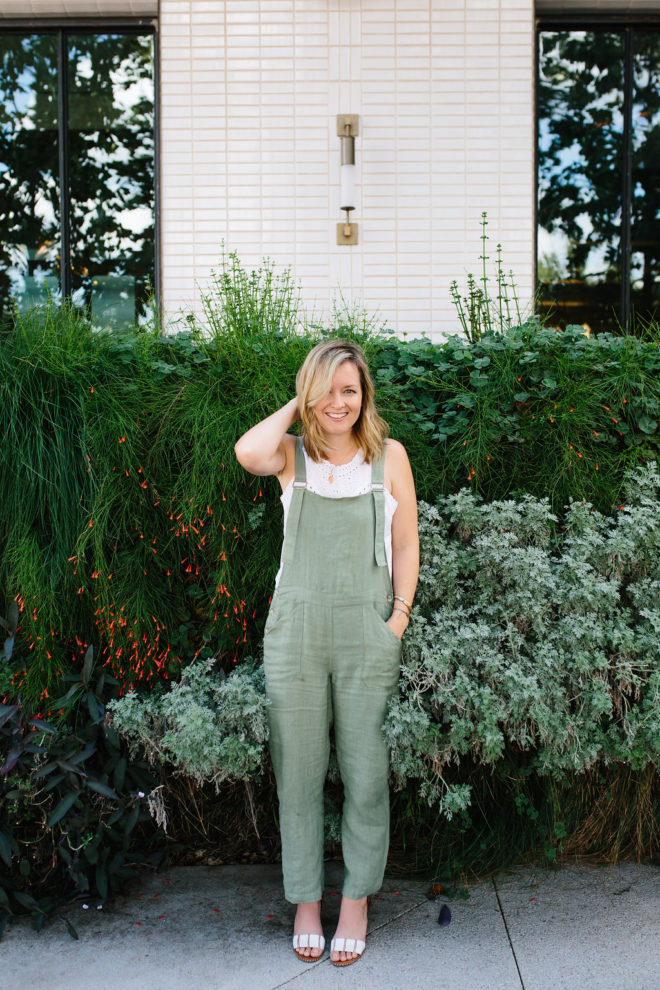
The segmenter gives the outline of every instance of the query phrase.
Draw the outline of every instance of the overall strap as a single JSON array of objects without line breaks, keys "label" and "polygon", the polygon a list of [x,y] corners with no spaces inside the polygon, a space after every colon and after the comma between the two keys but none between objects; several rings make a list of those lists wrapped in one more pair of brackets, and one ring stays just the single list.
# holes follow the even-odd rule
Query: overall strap
[{"label": "overall strap", "polygon": [[298,437],[296,441],[295,464],[295,472],[292,497],[287,517],[287,521],[282,554],[282,565],[290,565],[293,560],[299,521],[302,505],[303,493],[306,487],[306,467],[303,446],[303,437]]},{"label": "overall strap", "polygon": [[375,558],[377,566],[387,566],[384,529],[385,525],[385,489],[384,482],[385,448],[383,444],[383,451],[378,460],[372,463],[371,490],[373,497],[375,513],[374,544]]}]

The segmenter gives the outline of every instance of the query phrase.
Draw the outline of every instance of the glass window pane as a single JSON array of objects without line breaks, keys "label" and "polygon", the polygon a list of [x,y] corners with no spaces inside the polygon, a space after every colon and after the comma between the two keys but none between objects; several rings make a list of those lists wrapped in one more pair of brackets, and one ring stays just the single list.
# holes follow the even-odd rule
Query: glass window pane
[{"label": "glass window pane", "polygon": [[646,319],[660,309],[660,33],[634,34],[633,63],[634,92],[632,115],[633,168],[632,172],[631,287],[631,305],[634,312]]},{"label": "glass window pane", "polygon": [[620,247],[622,176],[624,36],[604,31],[546,31],[539,34],[538,141],[538,249],[539,311],[550,314],[550,324],[587,323],[593,330],[614,329],[620,301]]},{"label": "glass window pane", "polygon": [[0,314],[6,313],[14,300],[21,309],[45,300],[49,291],[59,297],[60,274],[58,130],[57,40],[55,35],[0,35]]},{"label": "glass window pane", "polygon": [[118,325],[133,324],[148,296],[154,270],[154,111],[153,36],[97,34],[70,36],[68,49],[69,69],[69,129],[71,216],[71,255],[74,300],[87,304],[96,323]]}]

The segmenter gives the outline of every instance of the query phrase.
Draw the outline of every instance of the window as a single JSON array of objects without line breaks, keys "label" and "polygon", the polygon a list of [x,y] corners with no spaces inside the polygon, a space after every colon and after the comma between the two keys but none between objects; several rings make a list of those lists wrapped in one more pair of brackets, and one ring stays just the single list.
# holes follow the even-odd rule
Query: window
[{"label": "window", "polygon": [[155,271],[154,62],[153,34],[145,30],[109,29],[106,34],[80,29],[53,29],[31,33],[3,30],[0,34],[0,312],[16,305],[21,310],[52,298],[70,297],[76,305],[85,306],[95,324],[132,325],[145,306],[153,287]]},{"label": "window", "polygon": [[538,308],[549,315],[551,324],[585,323],[595,332],[627,326],[632,313],[645,319],[660,314],[660,25],[633,26],[611,25],[587,30],[542,28],[538,38]]}]

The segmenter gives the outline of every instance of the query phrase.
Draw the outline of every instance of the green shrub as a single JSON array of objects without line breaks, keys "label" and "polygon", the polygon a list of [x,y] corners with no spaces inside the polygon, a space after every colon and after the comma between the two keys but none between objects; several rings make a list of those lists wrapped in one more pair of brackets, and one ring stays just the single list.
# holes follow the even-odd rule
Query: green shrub
[{"label": "green shrub", "polygon": [[[30,912],[37,930],[67,900],[82,894],[102,903],[134,873],[135,865],[145,861],[145,854],[135,852],[135,832],[137,823],[150,820],[144,797],[156,784],[145,765],[127,760],[116,731],[103,724],[106,699],[117,692],[117,682],[104,671],[95,671],[90,647],[80,675],[69,678],[70,686],[65,696],[53,702],[53,715],[48,719],[32,712],[30,703],[0,704],[0,935],[12,914]],[[72,937],[78,938],[72,924],[64,920]],[[154,863],[163,857],[157,851]]]},{"label": "green shrub", "polygon": [[653,464],[628,477],[625,503],[614,518],[603,516],[586,502],[571,502],[560,527],[547,501],[530,497],[482,504],[467,489],[420,508],[421,565],[419,588],[405,644],[400,696],[392,702],[385,725],[398,784],[412,778],[424,797],[448,817],[470,805],[470,784],[446,780],[463,759],[496,769],[504,758],[526,764],[528,770],[563,781],[595,767],[616,763],[640,770],[648,764],[660,765],[660,475]]},{"label": "green shrub", "polygon": [[423,339],[402,343],[393,339],[384,344],[372,361],[380,392],[380,404],[394,434],[409,449],[419,498],[432,502],[438,494],[453,494],[465,485],[488,501],[525,493],[549,498],[553,511],[561,512],[570,498],[587,500],[608,514],[620,500],[626,470],[660,455],[658,420],[660,405],[660,349],[656,343],[603,334],[594,339],[587,338],[582,327],[570,327],[561,333],[532,323],[510,328],[506,334],[488,332],[470,346],[455,336],[438,345]]},{"label": "green shrub", "polygon": [[154,691],[146,695],[132,692],[108,705],[110,723],[129,744],[131,754],[145,753],[150,762],[159,766],[169,764],[198,783],[212,783],[217,791],[221,782],[259,779],[262,770],[268,734],[263,670],[247,660],[228,677],[215,669],[213,660],[194,664],[184,669],[180,680],[165,693]]}]

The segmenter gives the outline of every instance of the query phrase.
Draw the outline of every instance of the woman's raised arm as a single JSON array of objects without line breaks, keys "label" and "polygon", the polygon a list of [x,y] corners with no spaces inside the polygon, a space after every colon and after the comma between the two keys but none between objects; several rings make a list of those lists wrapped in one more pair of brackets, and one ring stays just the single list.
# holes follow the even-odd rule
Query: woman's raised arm
[{"label": "woman's raised arm", "polygon": [[241,436],[233,447],[238,461],[249,473],[262,476],[282,474],[293,457],[293,449],[295,445],[295,438],[291,436],[287,439],[287,431],[299,418],[297,397],[295,397],[274,413],[254,426]]}]

